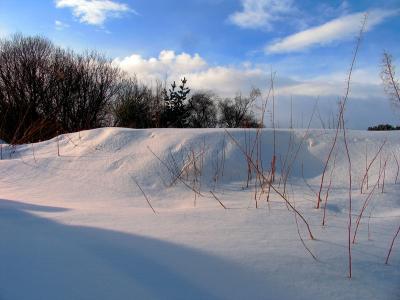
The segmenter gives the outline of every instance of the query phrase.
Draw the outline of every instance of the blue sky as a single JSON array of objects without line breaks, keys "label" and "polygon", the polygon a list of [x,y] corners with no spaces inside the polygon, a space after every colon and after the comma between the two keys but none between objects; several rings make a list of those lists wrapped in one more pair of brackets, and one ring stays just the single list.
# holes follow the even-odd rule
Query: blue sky
[{"label": "blue sky", "polygon": [[97,49],[112,58],[129,74],[135,74],[142,80],[149,83],[159,79],[175,80],[182,76],[187,76],[195,89],[210,89],[222,96],[232,95],[240,91],[246,93],[253,86],[267,89],[268,73],[272,70],[277,72],[277,98],[284,125],[289,100],[292,96],[298,120],[308,114],[311,106],[319,98],[321,114],[327,120],[344,90],[344,82],[354,46],[354,39],[360,27],[364,13],[368,13],[367,24],[352,87],[352,103],[349,107],[350,125],[355,128],[364,128],[372,122],[399,122],[399,114],[394,113],[380,83],[379,73],[382,51],[387,51],[400,61],[400,45],[398,35],[400,28],[400,4],[399,0],[373,1],[365,0],[361,1],[223,0],[52,0],[0,0],[0,36],[4,37],[15,32],[31,35],[39,34],[47,37],[59,45],[81,51],[85,49]]}]

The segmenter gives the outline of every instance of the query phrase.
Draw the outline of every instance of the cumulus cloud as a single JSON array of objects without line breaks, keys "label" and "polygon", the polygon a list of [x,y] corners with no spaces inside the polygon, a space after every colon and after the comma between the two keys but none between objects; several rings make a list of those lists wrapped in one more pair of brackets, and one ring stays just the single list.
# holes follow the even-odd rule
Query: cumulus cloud
[{"label": "cumulus cloud", "polygon": [[205,60],[198,54],[191,55],[186,53],[177,54],[173,51],[167,50],[162,50],[158,57],[144,58],[140,55],[134,54],[124,58],[115,58],[114,63],[120,66],[127,73],[135,76],[144,83],[151,84],[158,80],[162,81],[166,80],[170,82],[185,77],[189,80],[191,88],[199,90],[202,89],[212,90],[223,96],[231,96],[240,91],[248,91],[253,86],[258,86],[264,83],[266,74],[260,68],[253,68],[249,65],[245,65],[241,67],[229,66],[209,66]]},{"label": "cumulus cloud", "polygon": [[184,74],[188,73],[197,72],[203,69],[207,65],[204,59],[201,58],[198,54],[192,55],[185,53],[177,54],[173,51],[169,50],[162,50],[158,57],[144,58],[140,55],[134,54],[124,58],[115,58],[114,63],[118,64],[127,74],[136,75],[141,80],[148,83],[157,80],[169,79],[170,78],[179,77]]},{"label": "cumulus cloud", "polygon": [[[151,85],[157,80],[165,81],[169,83],[186,76],[189,85],[192,90],[210,90],[222,97],[231,97],[240,92],[247,94],[254,87],[260,88],[265,94],[269,86],[269,69],[263,66],[254,65],[250,63],[234,66],[219,66],[209,65],[206,60],[198,54],[191,55],[186,53],[179,54],[169,50],[164,50],[156,57],[146,58],[137,54],[115,59],[114,62],[130,75],[135,76],[144,83]],[[344,95],[346,72],[337,72],[310,78],[287,76],[283,74],[278,74],[275,84],[277,110],[279,110],[279,118],[281,126],[287,126],[292,96],[295,108],[295,112],[299,127],[303,117],[307,119],[318,96],[321,113],[326,120],[332,116],[332,112],[336,112],[338,99]],[[391,123],[394,118],[380,82],[379,69],[358,69],[353,72],[348,114],[355,116],[348,125],[353,128],[365,128],[381,119]],[[362,115],[357,112],[360,106],[364,111]]]},{"label": "cumulus cloud", "polygon": [[[337,18],[326,23],[294,34],[266,46],[265,51],[268,53],[280,53],[300,51],[316,45],[325,45],[333,42],[347,39],[355,36],[359,31],[363,19],[366,13],[364,12],[347,15]],[[367,15],[367,21],[365,31],[368,31],[385,20],[387,18],[399,13],[399,11],[379,10],[371,10]]]},{"label": "cumulus cloud", "polygon": [[216,92],[222,96],[231,96],[238,92],[242,92],[247,93],[253,87],[260,87],[266,84],[266,74],[262,69],[256,68],[251,68],[245,69],[234,67],[219,66],[215,67],[211,67],[203,71],[195,73],[185,74],[185,78],[186,76],[192,84],[194,89],[203,89],[205,88]]},{"label": "cumulus cloud", "polygon": [[56,8],[71,8],[74,16],[78,18],[81,23],[85,23],[93,25],[103,25],[107,18],[114,17],[119,17],[122,13],[131,12],[135,12],[126,4],[117,2],[110,0],[56,0]]},{"label": "cumulus cloud", "polygon": [[243,28],[262,28],[271,30],[273,27],[273,23],[281,19],[294,11],[293,0],[242,0],[242,4],[243,10],[235,13],[230,16],[229,20],[235,24]]},{"label": "cumulus cloud", "polygon": [[[144,83],[151,84],[157,80],[168,81],[178,80],[183,77],[187,77],[193,89],[206,89],[213,90],[221,96],[232,96],[239,91],[248,92],[252,87],[267,88],[269,75],[269,71],[261,66],[257,66],[247,63],[237,66],[211,66],[198,54],[191,55],[186,53],[177,54],[170,50],[163,50],[157,57],[145,58],[138,54],[133,54],[123,58],[115,58],[114,63],[118,65],[127,73],[135,76]],[[327,96],[338,97],[343,95],[346,75],[345,73],[331,73],[308,79],[291,77],[279,76],[276,83],[276,90],[278,94],[288,96]],[[352,96],[362,99],[370,97],[382,97],[382,89],[380,85],[379,70],[371,69],[354,70],[352,82]]]}]

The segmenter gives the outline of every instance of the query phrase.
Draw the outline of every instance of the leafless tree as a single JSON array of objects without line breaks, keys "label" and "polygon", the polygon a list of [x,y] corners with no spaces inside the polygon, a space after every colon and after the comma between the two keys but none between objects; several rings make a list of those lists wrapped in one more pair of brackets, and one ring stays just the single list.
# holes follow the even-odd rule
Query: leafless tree
[{"label": "leafless tree", "polygon": [[251,110],[252,106],[261,93],[258,89],[253,89],[248,97],[243,96],[242,94],[238,94],[233,100],[229,98],[221,101],[218,105],[220,112],[220,126],[223,127],[233,128],[244,127],[258,127],[258,123],[255,119],[253,115]]},{"label": "leafless tree", "polygon": [[189,100],[188,106],[188,127],[195,128],[211,128],[216,127],[217,123],[217,108],[215,104],[214,96],[212,93],[202,92],[198,92],[193,94]]},{"label": "leafless tree", "polygon": [[16,143],[35,141],[52,137],[58,133],[89,129],[105,125],[108,119],[108,106],[113,100],[119,88],[121,73],[117,67],[113,66],[111,61],[96,52],[88,52],[81,54],[59,48],[46,38],[40,37],[27,37],[17,34],[8,39],[0,40],[0,113],[3,119],[0,134],[7,142]]}]

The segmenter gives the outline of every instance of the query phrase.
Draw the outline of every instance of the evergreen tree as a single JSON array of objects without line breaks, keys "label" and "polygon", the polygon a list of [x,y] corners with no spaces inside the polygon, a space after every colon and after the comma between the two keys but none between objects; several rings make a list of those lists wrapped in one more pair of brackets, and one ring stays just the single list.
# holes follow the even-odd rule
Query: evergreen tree
[{"label": "evergreen tree", "polygon": [[187,97],[191,90],[186,86],[187,82],[186,78],[181,79],[181,83],[177,90],[177,85],[175,81],[171,84],[171,87],[168,91],[164,91],[164,96],[165,106],[162,118],[162,123],[164,127],[169,127],[182,128],[187,127],[187,123],[188,111],[186,103]]}]

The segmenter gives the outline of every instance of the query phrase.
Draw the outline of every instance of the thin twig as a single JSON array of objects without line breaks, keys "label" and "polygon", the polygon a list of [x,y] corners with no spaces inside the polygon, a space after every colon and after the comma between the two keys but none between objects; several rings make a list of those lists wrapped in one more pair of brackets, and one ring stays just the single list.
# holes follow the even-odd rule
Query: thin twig
[{"label": "thin twig", "polygon": [[[317,257],[315,256],[306,244],[304,240],[301,235],[300,228],[299,230],[299,225],[296,212],[295,214],[294,212],[295,219],[297,230],[298,235],[302,244],[307,251],[312,257],[315,261],[318,261]],[[293,196],[293,205],[295,208],[295,201]],[[292,186],[292,190],[293,192],[293,188]]]},{"label": "thin twig", "polygon": [[353,237],[352,243],[354,244],[356,240],[356,237],[358,230],[363,214],[369,203],[372,196],[380,181],[382,173],[380,169],[379,171],[379,175],[377,180],[372,189],[369,193],[365,200],[358,216],[356,220],[356,226]]},{"label": "thin twig", "polygon": [[221,206],[226,210],[227,208],[220,200],[211,190],[210,192],[214,198],[218,201]]},{"label": "thin twig", "polygon": [[395,159],[397,167],[397,170],[395,180],[395,184],[397,184],[398,180],[399,173],[400,169],[400,165],[399,160],[398,160],[396,155],[394,151],[393,150],[393,155]]},{"label": "thin twig", "polygon": [[[272,183],[272,179],[270,180],[267,179],[264,174],[262,174],[258,167],[254,162],[251,157],[246,157],[253,166],[254,168],[262,178],[263,178],[264,182],[268,183],[269,187],[273,189],[285,202],[302,220],[306,225],[310,237],[313,241],[315,239],[311,231],[309,224],[305,218],[303,216],[288,200]],[[225,130],[227,134],[232,140],[243,154],[246,156],[248,155],[245,151],[235,138],[225,129]]]},{"label": "thin twig", "polygon": [[333,173],[336,165],[337,151],[336,153],[333,162],[333,166],[330,174],[330,178],[328,186],[325,197],[325,201],[323,217],[322,226],[325,226],[326,222],[326,212],[328,200],[329,194],[331,187],[332,183]]},{"label": "thin twig", "polygon": [[[158,156],[153,152],[149,146],[147,146],[148,150],[164,165],[171,174],[174,174],[173,170]],[[189,185],[179,176],[180,177],[177,177],[179,181],[180,181],[189,189],[194,192],[198,195],[203,197],[203,194],[202,194],[191,186]]]},{"label": "thin twig", "polygon": [[400,229],[400,224],[395,235],[391,243],[391,246],[390,246],[388,254],[386,258],[385,264],[387,265],[389,260],[389,258],[393,248],[395,240],[397,237],[399,233]]},{"label": "thin twig", "polygon": [[157,213],[151,204],[150,201],[144,191],[136,180],[136,179],[132,177],[133,180],[140,190],[145,198],[148,204],[154,213],[156,216],[157,214]]},{"label": "thin twig", "polygon": [[369,164],[363,177],[361,184],[361,194],[363,191],[363,186],[369,171],[369,170],[376,159],[381,152],[383,148],[386,143],[386,140],[384,140],[384,141],[380,147],[378,151],[373,158]]}]

